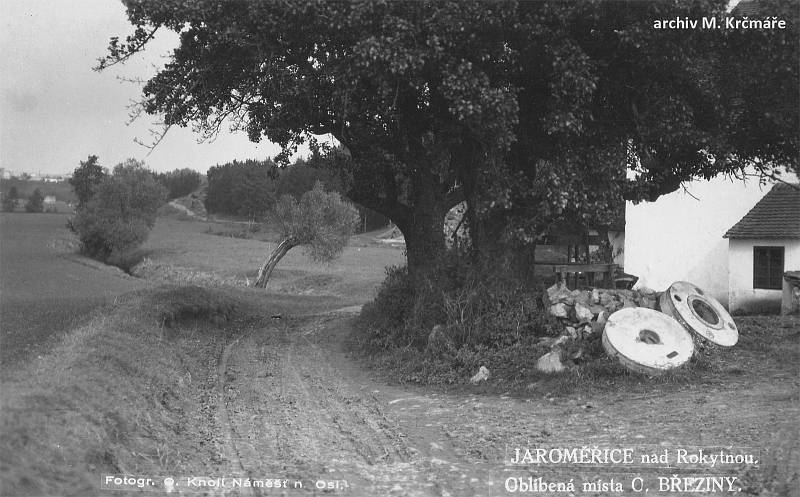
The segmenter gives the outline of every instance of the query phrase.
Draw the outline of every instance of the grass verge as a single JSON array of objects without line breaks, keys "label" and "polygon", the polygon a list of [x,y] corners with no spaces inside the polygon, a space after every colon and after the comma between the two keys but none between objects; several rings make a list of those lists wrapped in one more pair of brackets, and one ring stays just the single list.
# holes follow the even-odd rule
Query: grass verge
[{"label": "grass verge", "polygon": [[167,288],[127,295],[123,302],[97,315],[86,324],[70,333],[58,347],[3,382],[3,408],[0,414],[0,430],[4,435],[0,443],[0,495],[101,495],[100,481],[104,475],[165,475],[197,470],[220,458],[217,441],[196,428],[214,423],[207,404],[215,402],[213,372],[219,352],[230,335],[242,329],[244,322],[237,316],[237,302],[224,294],[195,287]]}]

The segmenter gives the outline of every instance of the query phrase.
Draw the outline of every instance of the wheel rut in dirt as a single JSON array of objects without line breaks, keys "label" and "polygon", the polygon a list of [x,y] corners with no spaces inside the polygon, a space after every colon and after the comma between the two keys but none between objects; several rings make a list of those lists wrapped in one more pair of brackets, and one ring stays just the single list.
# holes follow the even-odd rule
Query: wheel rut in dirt
[{"label": "wheel rut in dirt", "polygon": [[[226,433],[224,454],[231,473],[255,480],[275,479],[288,481],[289,488],[269,489],[269,495],[297,495],[320,492],[318,485],[338,485],[341,493],[347,495],[392,495],[421,496],[476,495],[470,488],[466,470],[455,463],[453,451],[445,447],[447,441],[410,443],[397,421],[385,407],[386,403],[364,385],[353,381],[348,372],[349,365],[340,350],[333,350],[331,344],[317,343],[327,321],[342,318],[331,315],[277,320],[240,338],[227,346],[219,364],[219,386],[224,413],[219,416],[220,425]],[[252,495],[266,495],[266,489],[248,489]],[[303,488],[291,488],[294,481],[302,481]]]}]

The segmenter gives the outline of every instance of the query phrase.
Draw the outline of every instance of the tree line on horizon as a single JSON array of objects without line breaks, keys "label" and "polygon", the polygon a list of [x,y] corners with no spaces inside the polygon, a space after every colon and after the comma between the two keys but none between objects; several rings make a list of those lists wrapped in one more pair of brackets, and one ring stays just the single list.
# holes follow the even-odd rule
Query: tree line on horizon
[{"label": "tree line on horizon", "polygon": [[[207,175],[208,183],[205,202],[206,209],[209,213],[233,216],[255,221],[263,220],[274,208],[279,199],[287,194],[298,200],[307,192],[312,191],[318,181],[328,191],[344,194],[344,189],[341,179],[329,170],[318,167],[319,157],[313,156],[308,159],[300,158],[288,165],[280,167],[271,159],[261,160],[250,159],[242,161],[235,160],[231,162],[209,168]],[[359,230],[366,231],[385,226],[390,222],[387,217],[362,206],[356,205],[360,217]]]}]

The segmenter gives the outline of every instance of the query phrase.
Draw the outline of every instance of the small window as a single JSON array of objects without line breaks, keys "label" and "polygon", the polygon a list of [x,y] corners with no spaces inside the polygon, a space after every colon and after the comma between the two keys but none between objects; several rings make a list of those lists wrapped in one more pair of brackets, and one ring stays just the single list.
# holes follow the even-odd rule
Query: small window
[{"label": "small window", "polygon": [[759,247],[757,246],[753,248],[754,259],[753,272],[753,289],[781,289],[784,270],[784,247]]}]

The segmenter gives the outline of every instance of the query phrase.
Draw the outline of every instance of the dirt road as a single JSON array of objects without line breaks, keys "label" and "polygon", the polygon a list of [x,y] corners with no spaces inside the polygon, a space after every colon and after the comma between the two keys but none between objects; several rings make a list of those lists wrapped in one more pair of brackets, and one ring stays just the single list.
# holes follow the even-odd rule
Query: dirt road
[{"label": "dirt road", "polygon": [[[328,316],[279,322],[230,344],[226,349],[219,370],[226,407],[223,424],[227,424],[231,441],[228,452],[231,474],[243,473],[256,480],[268,478],[287,479],[290,487],[277,495],[292,495],[302,491],[293,486],[296,481],[302,482],[303,491],[317,493],[323,488],[355,495],[475,495],[470,489],[475,473],[457,464],[458,458],[443,433],[438,433],[430,420],[419,419],[412,439],[394,412],[415,399],[399,397],[394,389],[383,390],[357,370],[331,340],[330,330],[342,322],[341,313]],[[259,488],[252,495],[261,495]]]},{"label": "dirt road", "polygon": [[[652,489],[651,495],[677,495],[673,492],[657,493],[660,478],[684,470],[695,476],[736,476],[736,487],[747,491],[754,475],[781,457],[780,467],[797,468],[797,436],[793,420],[797,418],[797,378],[781,377],[742,389],[735,385],[712,384],[677,392],[654,391],[633,397],[623,392],[603,398],[524,399],[435,393],[389,386],[371,378],[350,359],[340,345],[350,322],[346,313],[274,320],[229,344],[219,361],[217,390],[225,406],[217,415],[223,434],[222,459],[215,473],[259,481],[280,480],[280,488],[239,488],[222,493],[250,495],[306,495],[327,492],[358,496],[398,495],[407,496],[483,496],[508,495],[529,477],[543,477],[545,482],[573,482],[576,490],[565,495],[622,495],[596,487],[582,488],[585,482],[622,482],[625,494],[635,494],[629,488],[637,475]],[[630,447],[638,454],[715,447],[756,454],[762,467],[741,465],[710,468],[697,465],[675,469],[656,465],[518,466],[510,463],[516,447]]]}]

